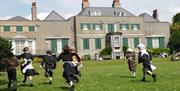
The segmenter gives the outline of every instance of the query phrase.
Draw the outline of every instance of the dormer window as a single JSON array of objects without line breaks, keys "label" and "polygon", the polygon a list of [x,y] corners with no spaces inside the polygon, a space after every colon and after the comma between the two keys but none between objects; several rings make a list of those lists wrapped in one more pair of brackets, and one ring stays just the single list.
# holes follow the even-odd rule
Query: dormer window
[{"label": "dormer window", "polygon": [[114,16],[125,16],[125,12],[115,11],[114,14]]},{"label": "dormer window", "polygon": [[99,11],[91,11],[89,12],[91,16],[101,16],[101,12]]}]

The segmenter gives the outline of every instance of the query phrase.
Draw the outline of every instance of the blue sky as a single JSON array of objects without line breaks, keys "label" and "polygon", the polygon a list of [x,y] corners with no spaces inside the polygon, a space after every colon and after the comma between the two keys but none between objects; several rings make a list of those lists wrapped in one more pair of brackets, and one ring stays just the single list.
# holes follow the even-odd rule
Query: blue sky
[{"label": "blue sky", "polygon": [[[17,16],[20,16],[31,19],[31,5],[32,1],[36,1],[37,3],[37,7],[38,17],[39,19],[43,19],[53,10],[54,10],[58,13],[65,18],[67,18],[73,15],[75,15],[79,12],[81,11],[81,4],[82,0],[0,0],[0,19],[2,19],[2,20]],[[138,15],[145,12],[151,15],[152,15],[152,11],[155,9],[158,9],[159,17],[160,20],[162,21],[166,21],[171,22],[173,15],[174,15],[179,12],[180,12],[180,0],[120,0],[121,4],[122,7],[127,10],[136,15]],[[93,7],[111,7],[112,3],[113,0],[89,0],[90,6]]]}]

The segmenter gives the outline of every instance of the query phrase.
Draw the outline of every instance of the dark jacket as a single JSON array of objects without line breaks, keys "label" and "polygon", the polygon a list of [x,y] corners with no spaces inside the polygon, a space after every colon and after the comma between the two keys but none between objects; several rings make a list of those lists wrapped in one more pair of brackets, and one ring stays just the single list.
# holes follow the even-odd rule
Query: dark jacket
[{"label": "dark jacket", "polygon": [[52,56],[47,56],[49,55],[45,56],[41,64],[43,66],[44,66],[45,69],[55,69],[56,67],[56,59],[57,61],[56,57]]}]

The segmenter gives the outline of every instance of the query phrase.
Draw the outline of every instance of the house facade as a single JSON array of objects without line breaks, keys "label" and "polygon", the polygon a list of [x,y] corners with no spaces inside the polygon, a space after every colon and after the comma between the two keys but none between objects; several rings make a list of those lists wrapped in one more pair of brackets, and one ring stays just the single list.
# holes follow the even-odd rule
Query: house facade
[{"label": "house facade", "polygon": [[138,44],[141,43],[145,44],[149,48],[166,48],[170,35],[169,24],[168,22],[162,22],[158,20],[157,10],[154,11],[152,16],[146,13],[141,14],[137,16],[126,10],[120,6],[120,0],[114,0],[112,6],[113,7],[89,7],[89,0],[82,0],[82,11],[78,14],[66,20],[61,16],[54,11],[53,11],[43,20],[37,19],[36,14],[36,4],[34,1],[32,4],[32,21],[19,16],[12,18],[8,20],[0,20],[0,32],[1,36],[8,39],[12,41],[13,47],[14,48],[13,52],[17,55],[21,54],[23,47],[29,47],[32,53],[36,55],[44,54],[46,50],[51,50],[57,53],[61,53],[63,46],[68,44],[71,47],[76,47],[77,51],[80,56],[89,55],[93,58],[95,54],[99,53],[103,49],[105,48],[107,43],[106,39],[106,35],[109,33],[118,32],[122,33],[122,37],[119,39],[114,37],[117,42],[119,41],[120,47],[127,46],[136,49]]}]

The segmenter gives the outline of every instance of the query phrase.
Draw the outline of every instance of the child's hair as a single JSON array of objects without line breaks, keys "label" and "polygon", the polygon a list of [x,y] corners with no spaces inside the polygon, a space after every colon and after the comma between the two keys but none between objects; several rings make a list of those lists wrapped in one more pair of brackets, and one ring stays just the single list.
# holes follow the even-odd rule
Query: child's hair
[{"label": "child's hair", "polygon": [[66,52],[70,52],[70,49],[68,45],[66,45],[63,47],[63,51]]},{"label": "child's hair", "polygon": [[51,55],[53,53],[51,52],[53,51],[49,50],[47,51],[46,52],[46,53]]},{"label": "child's hair", "polygon": [[25,52],[29,50],[29,48],[28,47],[24,47],[23,50],[23,52]]}]

